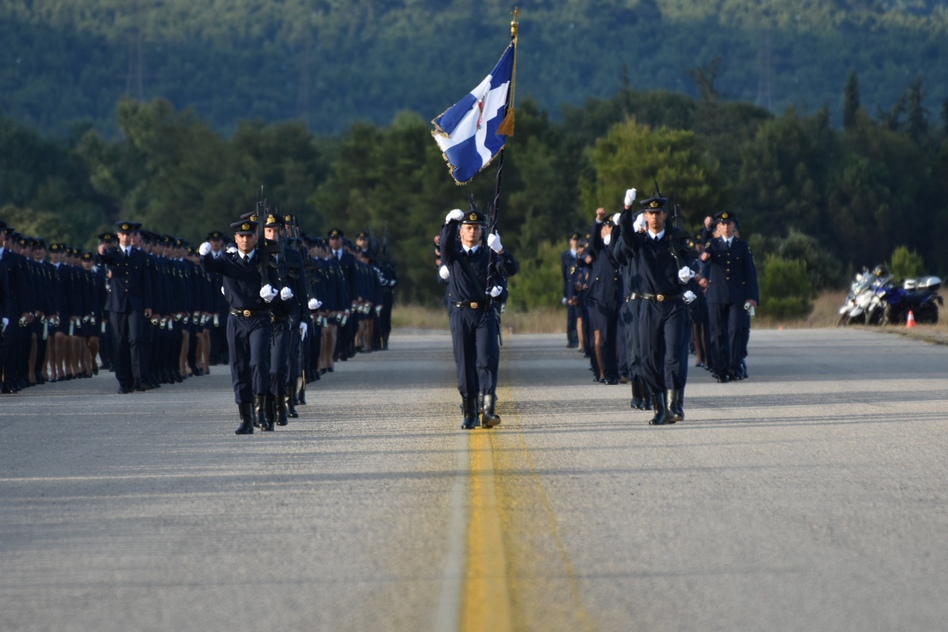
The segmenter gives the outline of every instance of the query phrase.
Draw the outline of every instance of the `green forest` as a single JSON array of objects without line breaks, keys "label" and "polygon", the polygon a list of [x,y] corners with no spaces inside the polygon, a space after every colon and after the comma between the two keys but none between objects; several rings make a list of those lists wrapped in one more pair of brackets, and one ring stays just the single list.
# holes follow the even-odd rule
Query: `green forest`
[{"label": "green forest", "polygon": [[[272,203],[299,216],[304,231],[320,236],[333,227],[369,231],[398,263],[400,301],[432,305],[439,303],[432,242],[448,209],[466,206],[471,195],[482,207],[494,199],[494,166],[463,187],[456,186],[432,137],[430,120],[484,78],[508,41],[509,6],[487,1],[475,9],[459,2],[213,2],[208,4],[119,0],[22,2],[3,3],[0,25],[25,44],[2,51],[34,67],[4,66],[0,95],[0,217],[22,232],[87,248],[118,219],[141,220],[149,230],[200,242],[208,231],[225,227],[254,204],[261,185]],[[757,257],[765,292],[760,313],[777,312],[824,289],[843,287],[854,269],[887,261],[913,261],[919,273],[948,274],[948,255],[938,242],[948,228],[948,95],[940,57],[948,21],[944,10],[924,2],[601,2],[522,5],[515,131],[506,148],[499,231],[523,268],[511,283],[513,309],[559,303],[559,259],[569,232],[587,227],[599,206],[618,211],[625,188],[651,193],[655,182],[681,206],[686,227],[696,230],[705,216],[726,208],[736,213]],[[779,100],[778,42],[811,37],[812,82]],[[774,103],[767,107],[757,99],[757,64],[746,63],[744,82],[731,55],[758,60],[758,41],[748,35],[742,49],[722,44],[739,31],[762,33],[764,22],[772,36]],[[165,62],[189,82],[162,75],[156,51],[150,52],[147,90],[128,89],[130,29],[160,40]],[[301,115],[289,57],[302,46],[321,51],[311,77],[311,109]],[[861,72],[855,56],[828,55],[838,67],[818,80],[817,41],[841,47],[848,33],[860,59],[875,58],[878,66]],[[557,19],[587,33],[587,53],[578,42],[537,55]],[[694,57],[666,47],[692,25],[702,25],[708,36]],[[426,39],[448,38],[419,73],[402,66]],[[97,90],[92,71],[121,85],[113,92]],[[367,61],[378,53],[392,63],[386,72]],[[63,63],[40,61],[40,42]],[[873,53],[866,32],[890,43]],[[333,98],[317,97],[316,85],[333,85]],[[374,42],[356,56],[353,41]],[[905,68],[879,73],[901,59]],[[263,87],[282,80],[283,91]],[[912,38],[881,36],[906,31]],[[332,48],[338,66],[325,60]],[[610,54],[594,52],[611,42]],[[647,60],[635,57],[661,48]]]}]

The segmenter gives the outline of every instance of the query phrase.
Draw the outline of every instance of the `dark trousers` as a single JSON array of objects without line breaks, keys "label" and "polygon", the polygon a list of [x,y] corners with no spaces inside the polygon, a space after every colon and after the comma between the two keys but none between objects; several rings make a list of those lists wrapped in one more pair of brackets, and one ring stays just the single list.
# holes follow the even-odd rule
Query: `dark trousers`
[{"label": "dark trousers", "polygon": [[575,346],[578,344],[577,321],[579,310],[578,306],[571,305],[567,305],[567,317],[566,332],[568,345]]},{"label": "dark trousers", "polygon": [[744,351],[746,344],[746,339],[744,322],[747,316],[742,304],[709,304],[710,340],[710,349],[713,368],[718,371],[736,371],[744,357]]},{"label": "dark trousers", "polygon": [[113,335],[114,361],[116,378],[121,387],[125,389],[131,388],[142,381],[144,350],[144,314],[134,310],[126,312],[108,312]]},{"label": "dark trousers", "polygon": [[227,330],[228,334],[229,359],[236,404],[252,402],[255,395],[266,395],[270,390],[270,349],[272,328],[269,314],[262,315],[246,318],[239,316],[231,316],[228,320]]},{"label": "dark trousers", "polygon": [[450,321],[459,392],[462,397],[475,397],[481,393],[495,395],[499,357],[498,326],[496,316],[492,310],[450,307]]},{"label": "dark trousers", "polygon": [[289,375],[291,332],[292,323],[289,318],[272,323],[272,334],[270,344],[269,392],[279,396],[285,395]]},{"label": "dark trousers", "polygon": [[620,309],[620,318],[624,324],[625,343],[628,371],[627,375],[631,378],[642,377],[641,358],[641,347],[638,324],[640,319],[638,314],[641,304],[640,300],[631,300],[623,303]]},{"label": "dark trousers", "polygon": [[642,375],[650,392],[658,392],[670,389],[681,390],[685,385],[687,375],[684,369],[687,357],[686,315],[684,302],[680,300],[662,302],[643,300],[640,307],[639,335],[642,346]]}]

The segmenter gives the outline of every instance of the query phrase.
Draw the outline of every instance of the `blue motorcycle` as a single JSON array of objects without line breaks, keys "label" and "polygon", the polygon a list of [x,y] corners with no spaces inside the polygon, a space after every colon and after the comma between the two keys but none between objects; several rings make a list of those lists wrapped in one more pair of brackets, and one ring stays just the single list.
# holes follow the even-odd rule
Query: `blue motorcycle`
[{"label": "blue motorcycle", "polygon": [[939,306],[943,305],[943,299],[937,292],[942,282],[940,278],[935,276],[927,276],[914,279],[905,279],[901,286],[891,283],[881,288],[879,293],[882,304],[882,315],[880,321],[881,325],[898,324],[906,324],[910,310],[917,324],[934,324],[938,323]]}]

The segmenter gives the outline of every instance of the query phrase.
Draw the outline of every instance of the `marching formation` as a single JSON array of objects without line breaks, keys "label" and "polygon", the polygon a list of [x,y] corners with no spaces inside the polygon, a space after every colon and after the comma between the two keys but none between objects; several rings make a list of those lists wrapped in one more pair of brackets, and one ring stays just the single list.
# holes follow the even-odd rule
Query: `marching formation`
[{"label": "marching formation", "polygon": [[697,367],[706,368],[719,383],[747,379],[746,360],[751,318],[759,301],[756,267],[748,245],[737,236],[737,218],[726,210],[706,219],[703,229],[693,238],[677,225],[680,220],[677,207],[669,210],[668,200],[658,192],[635,207],[636,189],[627,190],[622,211],[610,215],[602,208],[597,210],[596,219],[586,235],[570,234],[570,249],[562,254],[563,302],[567,307],[567,347],[580,349],[589,359],[594,381],[604,384],[631,383],[633,409],[653,410],[652,425],[671,424],[684,419],[684,395],[688,374],[688,358],[693,349]]},{"label": "marching formation", "polygon": [[294,215],[249,213],[232,225],[233,232],[212,231],[196,250],[183,239],[147,231],[136,221],[117,222],[115,231],[100,234],[96,253],[20,234],[0,220],[0,374],[4,395],[49,382],[93,377],[102,369],[114,371],[120,395],[145,391],[208,374],[214,365],[229,364],[240,418],[239,434],[252,434],[254,426],[268,431],[298,415],[296,406],[306,404],[306,386],[358,353],[387,349],[396,276],[394,264],[371,247],[369,235],[360,232],[353,244],[336,228],[320,239],[301,233]]}]

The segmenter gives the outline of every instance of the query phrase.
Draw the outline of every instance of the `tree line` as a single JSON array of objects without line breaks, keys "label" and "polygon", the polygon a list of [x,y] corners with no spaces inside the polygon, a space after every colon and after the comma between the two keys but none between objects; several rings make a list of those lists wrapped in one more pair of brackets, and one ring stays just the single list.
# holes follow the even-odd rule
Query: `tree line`
[{"label": "tree line", "polygon": [[[458,78],[483,76],[504,46],[513,3],[490,0],[313,0],[198,2],[187,0],[8,0],[0,7],[0,111],[39,130],[65,136],[77,122],[91,122],[106,135],[117,136],[114,106],[122,94],[143,101],[164,97],[179,109],[190,106],[216,130],[233,135],[239,120],[302,120],[314,134],[339,134],[359,119],[387,126],[402,107],[433,117],[447,105],[443,99],[458,90]],[[720,96],[782,112],[791,105],[806,113],[836,101],[840,78],[854,68],[864,80],[863,99],[869,110],[894,103],[909,79],[919,74],[936,102],[948,98],[948,14],[937,0],[589,0],[582,2],[537,2],[524,6],[521,15],[521,62],[520,91],[558,119],[563,105],[579,106],[587,95],[608,100],[625,81],[643,91],[666,90],[703,96],[692,78],[713,79]]]},{"label": "tree line", "polygon": [[[644,92],[625,86],[609,99],[593,99],[567,108],[558,122],[529,98],[518,104],[515,135],[508,139],[502,186],[499,231],[524,268],[512,281],[513,307],[554,305],[561,299],[558,260],[570,231],[587,229],[598,206],[618,212],[625,189],[636,186],[643,196],[652,194],[655,183],[681,207],[685,227],[696,232],[704,217],[725,208],[737,213],[742,234],[750,239],[764,277],[773,274],[771,293],[775,308],[789,287],[798,299],[788,313],[805,309],[813,291],[844,285],[854,269],[888,261],[899,247],[914,253],[925,274],[948,273],[948,256],[939,239],[948,227],[948,134],[948,104],[932,118],[921,81],[914,81],[890,110],[870,112],[860,102],[859,77],[853,72],[839,91],[846,126],[834,129],[828,107],[807,115],[790,108],[778,116],[758,106],[716,98],[711,90],[702,98],[664,91]],[[434,305],[440,300],[432,240],[447,209],[466,208],[472,198],[481,208],[493,200],[495,182],[493,165],[464,187],[455,185],[432,137],[428,118],[406,109],[386,127],[362,121],[335,135],[313,135],[302,122],[243,121],[226,137],[191,109],[177,110],[168,100],[139,101],[123,97],[115,110],[119,137],[112,138],[87,125],[64,139],[47,135],[0,116],[0,217],[24,233],[91,249],[97,234],[121,219],[139,220],[150,230],[201,242],[208,231],[223,228],[254,206],[259,187],[277,207],[298,215],[304,230],[319,237],[335,226],[351,234],[363,229],[398,262],[400,301]]]}]

